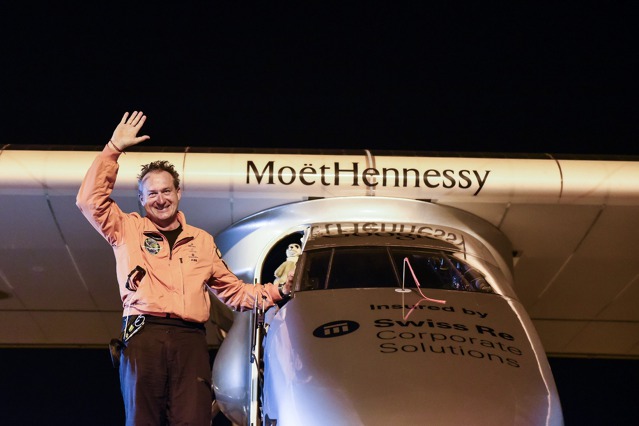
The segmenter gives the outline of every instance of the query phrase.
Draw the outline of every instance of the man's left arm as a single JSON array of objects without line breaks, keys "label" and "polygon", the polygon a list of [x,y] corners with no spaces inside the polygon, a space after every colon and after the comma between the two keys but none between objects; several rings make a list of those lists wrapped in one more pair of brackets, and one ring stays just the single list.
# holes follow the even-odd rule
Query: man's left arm
[{"label": "man's left arm", "polygon": [[271,283],[265,284],[248,284],[241,280],[232,272],[221,258],[219,252],[216,247],[213,262],[213,275],[207,284],[220,300],[227,305],[238,310],[248,310],[254,307],[256,302],[261,303],[264,299],[265,307],[269,307],[282,300],[290,295],[293,274],[290,273],[282,293],[276,286]]}]

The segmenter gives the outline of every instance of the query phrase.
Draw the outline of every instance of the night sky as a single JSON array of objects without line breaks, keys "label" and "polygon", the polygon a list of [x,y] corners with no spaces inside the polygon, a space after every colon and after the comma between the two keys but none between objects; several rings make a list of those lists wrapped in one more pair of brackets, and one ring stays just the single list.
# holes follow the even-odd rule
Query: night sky
[{"label": "night sky", "polygon": [[[545,153],[606,156],[639,156],[637,108],[637,77],[639,73],[637,11],[629,6],[586,1],[544,5],[534,2],[505,2],[488,6],[483,2],[348,2],[308,5],[267,2],[241,6],[209,1],[167,2],[167,6],[136,1],[67,3],[5,2],[0,7],[2,109],[0,147],[6,144],[102,146],[125,111],[142,110],[149,116],[143,132],[152,136],[147,146],[183,146],[249,148],[313,148],[508,153]],[[12,370],[8,386],[2,386],[2,411],[12,419],[42,419],[47,410],[53,413],[52,421],[75,411],[78,425],[94,414],[110,424],[121,419],[117,378],[104,370],[107,359],[92,351],[33,351],[19,356],[3,349],[0,354],[4,367]],[[599,424],[627,424],[638,419],[634,397],[639,368],[636,360],[551,359],[568,425]],[[106,385],[91,387],[83,382],[85,375],[63,374],[64,370],[94,372]],[[9,387],[15,390],[17,399],[31,403],[26,410],[8,400]],[[25,363],[23,375],[6,361]]]},{"label": "night sky", "polygon": [[149,146],[174,146],[369,149],[469,152],[538,152],[606,155],[639,154],[636,142],[637,15],[630,7],[584,2],[543,6],[533,2],[487,6],[481,2],[401,2],[350,2],[346,5],[306,6],[265,3],[244,7],[209,1],[169,2],[173,7],[136,2],[93,5],[52,2],[39,7],[28,1],[0,8],[3,37],[3,143],[102,145],[125,110],[141,109],[150,117],[144,130],[152,137]]}]

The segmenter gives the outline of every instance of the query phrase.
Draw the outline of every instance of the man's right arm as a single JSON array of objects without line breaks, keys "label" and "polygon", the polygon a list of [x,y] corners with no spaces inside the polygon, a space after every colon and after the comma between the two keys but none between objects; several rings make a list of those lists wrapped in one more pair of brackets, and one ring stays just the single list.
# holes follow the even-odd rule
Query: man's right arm
[{"label": "man's right arm", "polygon": [[120,231],[120,217],[123,213],[111,197],[119,166],[117,160],[120,154],[107,144],[102,151],[95,159],[86,174],[77,195],[76,204],[90,223],[111,245],[116,245]]},{"label": "man's right arm", "polygon": [[95,229],[112,245],[116,245],[121,233],[122,218],[124,214],[110,197],[116,180],[118,169],[117,159],[127,148],[149,139],[148,135],[136,136],[146,120],[146,116],[141,112],[135,111],[129,116],[128,112],[124,114],[120,122],[116,127],[111,138],[102,151],[94,161],[84,178],[76,199],[76,204]]}]

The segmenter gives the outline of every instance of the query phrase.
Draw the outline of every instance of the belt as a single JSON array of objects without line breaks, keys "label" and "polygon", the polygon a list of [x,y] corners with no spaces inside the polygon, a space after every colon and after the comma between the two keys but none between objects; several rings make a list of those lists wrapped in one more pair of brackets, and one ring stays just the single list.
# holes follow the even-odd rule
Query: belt
[{"label": "belt", "polygon": [[[144,314],[144,324],[152,324],[173,326],[198,329],[205,330],[205,327],[203,323],[195,322],[184,320],[178,317],[173,316],[170,314],[166,314],[166,316],[157,316],[148,314]],[[123,317],[123,324],[132,323],[141,315],[132,315],[127,317]]]}]

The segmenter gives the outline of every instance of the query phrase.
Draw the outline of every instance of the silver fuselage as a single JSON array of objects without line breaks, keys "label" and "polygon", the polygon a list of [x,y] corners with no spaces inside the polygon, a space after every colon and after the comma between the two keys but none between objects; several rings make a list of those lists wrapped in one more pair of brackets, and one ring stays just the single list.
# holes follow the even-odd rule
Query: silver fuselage
[{"label": "silver fuselage", "polygon": [[[459,424],[490,425],[563,425],[560,403],[546,356],[530,319],[515,295],[507,240],[492,226],[478,222],[469,213],[406,200],[354,199],[351,205],[356,214],[307,223],[303,254],[296,267],[294,297],[279,309],[274,307],[265,314],[266,327],[262,346],[264,375],[259,387],[260,417],[263,424],[292,425],[442,425]],[[248,423],[250,390],[237,390],[250,385],[249,366],[226,370],[223,365],[242,364],[236,358],[245,348],[251,332],[248,320],[237,320],[221,350],[214,369],[215,391],[224,411],[238,423]],[[310,209],[335,206],[339,214],[340,204],[323,199],[324,203],[310,202]],[[379,208],[397,220],[390,221],[382,214],[361,215],[363,211]],[[280,211],[251,218],[255,220],[285,216]],[[473,289],[469,282],[481,281],[489,284],[481,290]],[[240,232],[247,222],[228,232]],[[456,281],[458,275],[467,287]],[[257,229],[254,221],[248,229]]]}]

